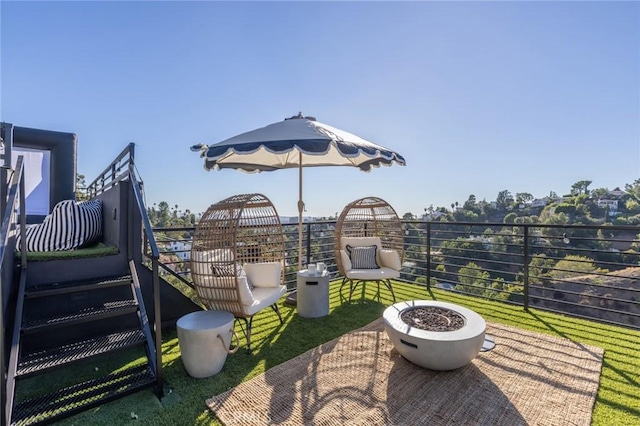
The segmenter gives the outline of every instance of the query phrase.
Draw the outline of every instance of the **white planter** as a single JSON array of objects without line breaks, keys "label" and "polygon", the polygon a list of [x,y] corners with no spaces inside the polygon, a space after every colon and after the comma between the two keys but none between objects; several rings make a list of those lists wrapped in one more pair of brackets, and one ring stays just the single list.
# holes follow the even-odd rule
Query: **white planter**
[{"label": "white planter", "polygon": [[[455,304],[435,301],[416,300],[397,303],[385,309],[383,314],[384,328],[397,351],[408,360],[422,367],[433,370],[450,370],[459,368],[469,363],[476,357],[483,345],[486,328],[486,322],[480,315],[471,310]],[[417,307],[435,307],[452,310],[464,317],[465,323],[463,327],[454,331],[429,331],[409,326],[401,318],[401,314],[407,310]]]}]

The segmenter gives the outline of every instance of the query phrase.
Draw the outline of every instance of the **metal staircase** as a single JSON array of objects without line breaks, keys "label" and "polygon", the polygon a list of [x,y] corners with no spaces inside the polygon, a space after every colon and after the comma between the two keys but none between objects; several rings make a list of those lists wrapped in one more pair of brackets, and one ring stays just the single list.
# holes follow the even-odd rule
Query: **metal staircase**
[{"label": "metal staircase", "polygon": [[[24,169],[21,156],[9,180],[0,169],[0,180],[6,184],[0,233],[0,320],[4,336],[0,336],[0,425],[48,424],[77,413],[144,389],[153,388],[159,400],[163,395],[164,379],[162,370],[160,292],[158,269],[159,255],[142,196],[141,184],[134,172],[134,145],[130,144],[90,186],[87,192],[91,197],[101,198],[103,203],[103,242],[118,248],[118,254],[78,259],[59,259],[39,262],[29,261],[24,251],[16,258],[15,234],[25,230],[24,195]],[[12,146],[9,127],[3,123],[2,136],[6,147]],[[143,254],[142,245],[143,239],[150,252]]]},{"label": "metal staircase", "polygon": [[[143,389],[158,386],[154,341],[139,287],[133,275],[81,281],[58,282],[21,289],[17,309],[21,314],[15,324],[9,364],[8,383],[14,383],[14,389],[9,389],[9,400],[14,401],[8,408],[11,425],[25,425],[51,422]],[[97,375],[92,379],[66,385],[53,391],[21,398],[18,391],[22,380],[65,369],[72,369],[76,363],[99,357],[108,357],[117,352],[136,347],[143,348],[147,362],[114,372]],[[161,394],[161,389],[155,391]]]}]

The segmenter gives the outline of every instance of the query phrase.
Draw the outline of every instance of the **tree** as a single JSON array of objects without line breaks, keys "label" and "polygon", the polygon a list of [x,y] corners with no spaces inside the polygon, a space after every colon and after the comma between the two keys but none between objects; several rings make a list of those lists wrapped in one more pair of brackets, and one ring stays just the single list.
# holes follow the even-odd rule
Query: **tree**
[{"label": "tree", "polygon": [[639,213],[640,213],[640,203],[634,199],[629,198],[624,204],[624,207],[626,211],[632,214]]},{"label": "tree", "polygon": [[625,191],[630,197],[634,199],[638,202],[640,203],[640,178],[635,180],[632,184],[625,184]]},{"label": "tree", "polygon": [[522,192],[520,193],[516,193],[516,203],[519,204],[523,203],[525,204],[530,201],[534,199],[534,196],[531,194],[526,192]]},{"label": "tree", "polygon": [[473,294],[483,294],[484,290],[482,287],[488,287],[490,278],[490,274],[479,266],[473,262],[469,262],[458,270],[458,281],[462,284],[456,286],[456,289]]},{"label": "tree", "polygon": [[571,195],[589,194],[588,186],[593,182],[589,180],[582,180],[573,184],[570,191]]},{"label": "tree", "polygon": [[85,179],[85,175],[77,173],[76,176],[76,200],[80,202],[80,201],[84,201],[89,199],[89,197],[87,193],[87,185]]},{"label": "tree", "polygon": [[508,224],[512,224],[514,223],[517,216],[515,213],[511,212],[504,216],[503,221],[503,223]]},{"label": "tree", "polygon": [[533,256],[529,264],[529,283],[536,285],[545,285],[548,281],[549,273],[553,267],[555,263],[553,259],[548,259],[546,254],[538,254]]},{"label": "tree", "polygon": [[592,259],[584,256],[572,255],[567,255],[565,258],[557,262],[554,268],[550,271],[549,275],[556,279],[565,279],[589,274],[596,273],[605,273],[609,270],[598,268],[595,264]]},{"label": "tree", "polygon": [[463,209],[471,211],[475,211],[477,210],[476,203],[476,196],[472,194],[468,196],[468,200],[463,204]]},{"label": "tree", "polygon": [[508,210],[513,203],[513,198],[511,194],[508,190],[504,190],[499,192],[496,198],[496,206],[499,211],[504,212]]},{"label": "tree", "polygon": [[610,191],[606,188],[597,188],[591,191],[591,196],[596,199],[599,199],[605,197],[609,192]]}]

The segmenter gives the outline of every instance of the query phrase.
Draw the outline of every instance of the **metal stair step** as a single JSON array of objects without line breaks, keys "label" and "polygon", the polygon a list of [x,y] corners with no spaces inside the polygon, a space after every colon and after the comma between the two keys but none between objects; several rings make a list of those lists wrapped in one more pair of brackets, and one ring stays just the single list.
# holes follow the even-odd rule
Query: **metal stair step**
[{"label": "metal stair step", "polygon": [[27,287],[25,293],[26,299],[33,298],[64,294],[83,291],[127,285],[131,284],[132,278],[129,274],[123,276],[119,276],[89,280],[57,282],[48,284],[40,284]]},{"label": "metal stair step", "polygon": [[47,370],[106,353],[131,347],[146,342],[145,336],[142,330],[136,329],[107,335],[70,344],[60,347],[27,354],[20,358],[17,371],[16,378],[25,378]]},{"label": "metal stair step", "polygon": [[61,419],[121,397],[155,385],[155,377],[148,365],[143,365],[60,389],[52,393],[22,401],[15,405],[11,421],[11,426],[21,426],[52,422]]},{"label": "metal stair step", "polygon": [[36,312],[25,316],[23,323],[22,330],[25,334],[37,332],[57,327],[81,324],[85,322],[117,316],[137,311],[138,307],[137,303],[131,299],[104,302],[98,306],[89,306],[81,309],[69,310],[63,310],[55,313],[55,315],[41,316]]}]

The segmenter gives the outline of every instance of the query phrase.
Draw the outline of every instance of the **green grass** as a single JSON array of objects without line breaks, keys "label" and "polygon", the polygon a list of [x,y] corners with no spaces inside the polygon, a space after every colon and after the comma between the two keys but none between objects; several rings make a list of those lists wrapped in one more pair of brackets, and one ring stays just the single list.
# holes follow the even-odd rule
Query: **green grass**
[{"label": "green grass", "polygon": [[[268,369],[349,331],[365,325],[379,317],[391,301],[389,293],[383,289],[380,302],[375,296],[374,286],[369,285],[365,299],[357,294],[351,304],[344,302],[338,294],[338,283],[333,283],[331,289],[331,314],[317,319],[303,319],[297,316],[295,309],[284,306],[280,307],[285,323],[280,325],[275,314],[269,309],[261,312],[254,318],[253,351],[251,355],[242,349],[229,356],[222,371],[211,378],[193,379],[187,375],[181,362],[178,341],[175,331],[163,335],[163,356],[167,385],[166,397],[160,403],[150,391],[144,391],[75,416],[61,423],[67,425],[102,425],[125,424],[156,425],[214,425],[221,424],[203,403],[209,397],[226,391]],[[480,313],[486,320],[520,327],[526,329],[549,334],[604,348],[605,352],[599,388],[593,415],[592,425],[640,425],[640,369],[637,358],[640,351],[640,332],[627,329],[549,313],[532,309],[528,312],[517,306],[456,295],[445,291],[435,290],[430,294],[423,288],[396,282],[394,286],[398,301],[416,299],[436,299],[466,306]]]},{"label": "green grass", "polygon": [[[41,261],[58,260],[94,257],[118,254],[118,247],[108,246],[103,243],[98,243],[88,247],[74,250],[60,251],[36,252],[27,252],[27,261]],[[18,250],[16,257],[20,257],[20,253]]]}]

